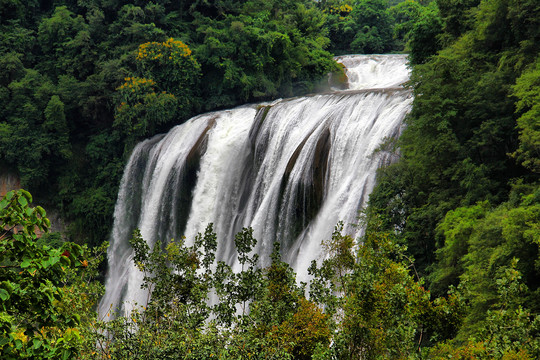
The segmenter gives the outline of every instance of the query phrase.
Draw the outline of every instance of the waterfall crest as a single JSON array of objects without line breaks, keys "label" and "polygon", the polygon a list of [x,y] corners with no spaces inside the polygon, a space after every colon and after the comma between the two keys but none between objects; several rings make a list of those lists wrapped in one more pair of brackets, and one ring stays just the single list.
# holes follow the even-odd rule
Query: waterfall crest
[{"label": "waterfall crest", "polygon": [[[218,239],[217,259],[225,261],[234,267],[238,265],[234,245],[234,235],[244,227],[253,227],[260,259],[266,260],[275,241],[280,241],[284,259],[294,268],[300,281],[307,279],[307,268],[311,261],[320,257],[321,241],[329,238],[336,223],[356,224],[358,212],[365,204],[374,185],[377,168],[391,160],[391,154],[376,150],[385,139],[398,136],[401,130],[403,118],[411,108],[412,93],[399,86],[409,78],[405,55],[350,55],[336,58],[346,66],[350,90],[275,101],[267,104],[242,106],[234,109],[200,115],[172,129],[165,135],[160,135],[142,142],[136,146],[125,169],[118,196],[108,254],[109,268],[106,283],[106,292],[99,309],[102,315],[121,306],[129,312],[135,302],[140,305],[146,304],[147,293],[141,289],[142,275],[134,266],[129,241],[132,232],[136,227],[151,247],[159,241],[165,241],[185,235],[188,245],[209,223],[213,223]],[[362,229],[346,225],[346,232],[357,237]]]}]

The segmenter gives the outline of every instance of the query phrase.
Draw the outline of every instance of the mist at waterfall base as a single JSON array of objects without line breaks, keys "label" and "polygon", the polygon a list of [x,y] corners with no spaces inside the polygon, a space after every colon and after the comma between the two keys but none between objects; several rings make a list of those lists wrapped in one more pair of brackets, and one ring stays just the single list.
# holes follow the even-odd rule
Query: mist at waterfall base
[{"label": "mist at waterfall base", "polygon": [[211,222],[218,237],[217,260],[226,262],[234,268],[238,266],[233,236],[244,227],[252,227],[257,243],[255,251],[260,255],[261,267],[266,265],[275,240],[281,244],[282,258],[296,270],[298,282],[308,280],[307,269],[312,260],[321,258],[321,242],[330,238],[334,227],[340,221],[344,221],[346,233],[356,237],[361,234],[361,228],[353,226],[374,185],[377,169],[392,160],[390,152],[376,151],[386,139],[398,136],[412,101],[412,93],[400,86],[409,79],[405,55],[351,55],[336,58],[345,66],[349,84],[349,90],[281,100],[265,104],[242,106],[234,109],[203,114],[171,129],[169,133],[146,140],[136,146],[125,169],[117,200],[108,256],[109,268],[106,281],[106,291],[99,308],[101,316],[116,308],[128,313],[135,305],[146,305],[148,293],[140,287],[144,276],[134,267],[129,240],[137,227],[151,248],[157,243],[184,236],[188,245]]}]

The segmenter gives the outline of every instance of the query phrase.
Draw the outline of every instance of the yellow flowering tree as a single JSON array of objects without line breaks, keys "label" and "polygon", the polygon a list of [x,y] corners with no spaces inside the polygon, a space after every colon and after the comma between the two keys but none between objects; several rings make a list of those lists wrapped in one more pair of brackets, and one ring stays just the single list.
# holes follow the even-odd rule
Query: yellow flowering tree
[{"label": "yellow flowering tree", "polygon": [[194,88],[200,75],[200,66],[193,56],[189,47],[181,41],[170,38],[164,42],[148,42],[140,45],[138,49],[138,53],[136,58],[137,62],[138,71],[142,76],[150,78],[156,81],[160,89],[166,91],[183,98],[183,106],[187,106],[192,105],[194,92]]},{"label": "yellow flowering tree", "polygon": [[171,124],[192,115],[196,102],[195,88],[200,74],[200,67],[186,44],[170,37],[166,42],[148,42],[140,45],[136,56],[137,76],[126,77],[123,84],[117,88],[118,100],[119,104],[116,108],[114,125],[126,138],[126,149],[131,148],[140,138],[154,135],[162,125]]},{"label": "yellow flowering tree", "polygon": [[349,43],[354,36],[354,30],[353,30],[351,13],[353,10],[353,4],[351,0],[329,0],[319,2],[318,6],[326,16],[326,26],[328,30],[328,36],[331,40],[330,45],[334,53],[346,52]]}]

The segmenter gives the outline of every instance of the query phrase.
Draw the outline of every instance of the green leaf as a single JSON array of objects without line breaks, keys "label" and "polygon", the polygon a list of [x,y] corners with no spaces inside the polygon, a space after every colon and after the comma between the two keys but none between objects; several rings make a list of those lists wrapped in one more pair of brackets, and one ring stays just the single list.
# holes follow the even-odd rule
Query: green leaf
[{"label": "green leaf", "polygon": [[4,209],[9,203],[9,201],[8,200],[4,198],[1,202],[0,200],[0,209]]},{"label": "green leaf", "polygon": [[30,202],[32,202],[32,195],[27,191],[23,189],[20,190],[20,191],[25,198],[26,199]]},{"label": "green leaf", "polygon": [[10,342],[10,338],[8,337],[4,337],[0,338],[0,347],[4,346],[5,345]]},{"label": "green leaf", "polygon": [[11,282],[9,281],[2,281],[3,282],[1,284],[4,289],[6,289],[10,294],[13,290],[13,286]]},{"label": "green leaf", "polygon": [[23,206],[23,207],[28,205],[28,200],[24,197],[19,197],[18,201],[21,206]]},{"label": "green leaf", "polygon": [[43,342],[43,341],[40,340],[36,338],[34,338],[33,341],[33,345],[34,349],[39,349],[41,346]]},{"label": "green leaf", "polygon": [[58,256],[52,256],[49,261],[49,265],[52,266],[54,265],[60,261],[60,257]]},{"label": "green leaf", "polygon": [[35,209],[42,217],[45,217],[46,215],[46,211],[40,206],[36,206]]},{"label": "green leaf", "polygon": [[30,266],[32,259],[26,258],[24,258],[22,264],[21,263],[21,268],[25,268],[29,266]]},{"label": "green leaf", "polygon": [[10,297],[8,292],[4,289],[0,289],[0,298],[2,301],[6,301]]}]

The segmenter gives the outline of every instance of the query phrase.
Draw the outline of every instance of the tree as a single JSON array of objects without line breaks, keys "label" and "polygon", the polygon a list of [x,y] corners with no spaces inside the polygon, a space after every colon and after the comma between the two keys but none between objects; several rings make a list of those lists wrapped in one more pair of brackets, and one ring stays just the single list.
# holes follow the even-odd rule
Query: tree
[{"label": "tree", "polygon": [[[199,234],[191,246],[187,246],[185,239],[174,240],[165,245],[158,243],[152,250],[136,230],[131,241],[134,251],[135,266],[144,273],[143,287],[149,291],[148,303],[137,304],[126,317],[117,317],[112,321],[93,323],[96,327],[91,339],[98,344],[97,357],[114,359],[143,358],[177,359],[180,353],[187,359],[195,359],[215,357],[222,359],[238,358],[269,359],[311,359],[313,354],[329,347],[332,334],[329,317],[318,304],[303,297],[304,288],[296,284],[295,274],[289,265],[281,261],[279,245],[275,244],[270,266],[264,269],[259,268],[258,257],[249,255],[256,243],[252,229],[244,229],[236,235],[235,243],[238,251],[238,258],[242,268],[240,272],[234,274],[230,267],[222,262],[215,263],[216,236],[210,224],[203,234]],[[107,317],[116,315],[110,312]]]},{"label": "tree", "polygon": [[350,50],[359,53],[383,53],[388,51],[393,47],[392,28],[392,19],[384,1],[382,0],[357,0],[354,4],[351,14],[351,19],[354,23],[354,37],[350,45]]},{"label": "tree", "polygon": [[[436,5],[436,2],[431,2],[428,6],[423,8],[418,17],[410,27],[408,32],[405,36],[409,39],[406,46],[410,52],[409,59],[412,64],[421,64],[426,62],[431,56],[436,54],[442,47],[440,37],[442,33],[443,23]],[[406,23],[402,25],[408,25]]]},{"label": "tree", "polygon": [[60,159],[67,159],[72,156],[71,149],[71,145],[69,142],[69,130],[66,121],[64,109],[64,105],[57,95],[53,95],[44,110],[45,121],[43,123],[43,129],[49,142],[49,148],[54,149]]},{"label": "tree", "polygon": [[394,21],[393,34],[397,47],[405,48],[406,44],[409,40],[413,28],[418,21],[424,9],[422,5],[417,0],[407,0],[397,4],[388,9]]},{"label": "tree", "polygon": [[[486,200],[495,206],[507,200],[512,179],[523,177],[527,183],[536,181],[530,172],[518,165],[507,154],[515,153],[519,146],[518,137],[516,103],[511,86],[535,57],[531,57],[531,40],[537,35],[515,31],[514,21],[515,11],[504,1],[483,1],[477,9],[473,28],[436,54],[412,52],[411,61],[424,63],[414,66],[411,81],[415,94],[412,111],[406,120],[407,127],[398,142],[403,155],[401,162],[380,173],[381,193],[377,187],[372,195],[374,207],[389,214],[398,222],[388,227],[399,226],[401,236],[418,263],[419,272],[424,275],[430,271],[428,267],[435,261],[434,251],[443,245],[434,230],[447,212],[462,206],[470,206]],[[491,30],[506,34],[495,40]],[[536,23],[528,17],[524,17],[531,26]]]},{"label": "tree", "polygon": [[34,70],[24,69],[24,75],[11,82],[6,89],[6,108],[2,131],[4,135],[0,140],[0,156],[6,164],[16,169],[24,186],[33,189],[38,189],[46,183],[48,178],[59,173],[61,168],[71,157],[71,146],[69,142],[69,130],[65,115],[65,109],[64,104],[56,93],[56,89],[53,83],[45,76]]},{"label": "tree", "polygon": [[52,248],[48,246],[40,246],[36,242],[38,232],[48,232],[50,223],[43,208],[30,206],[33,197],[24,190],[8,192],[0,202],[0,339],[0,352],[3,359],[47,358],[68,359],[74,356],[79,339],[79,332],[76,328],[80,319],[76,312],[62,312],[58,305],[63,299],[62,285],[68,268],[79,267],[85,265],[80,261],[81,247],[74,244],[66,243],[60,248]]},{"label": "tree", "polygon": [[198,46],[194,46],[194,54],[201,64],[203,75],[202,81],[205,85],[202,89],[202,95],[209,107],[222,107],[245,102],[309,92],[329,72],[336,69],[336,64],[332,59],[330,53],[324,50],[328,44],[324,28],[324,17],[319,10],[308,3],[289,2],[285,3],[273,2],[249,2],[245,4],[246,9],[240,14],[232,12],[221,19],[205,18],[199,15],[194,22],[197,26]]},{"label": "tree", "polygon": [[540,117],[540,57],[538,57],[528,70],[523,73],[517,80],[513,88],[513,95],[518,98],[517,107],[516,111],[522,115],[517,119],[517,126],[520,132],[519,137],[520,142],[518,148],[512,155],[524,166],[536,173],[540,173],[540,124],[538,120]]},{"label": "tree", "polygon": [[[113,201],[119,185],[123,166],[133,145],[142,138],[166,131],[199,112],[238,105],[246,102],[312,91],[336,65],[330,53],[324,50],[328,45],[323,16],[311,0],[293,1],[229,1],[112,1],[90,0],[70,1],[2,0],[0,7],[0,162],[20,177],[24,187],[32,190],[34,195],[59,212],[70,224],[70,236],[82,242],[99,243],[105,238],[112,219]],[[155,85],[132,92],[126,78],[153,80]]]},{"label": "tree", "polygon": [[500,292],[502,288],[497,287],[493,279],[503,279],[508,268],[519,272],[519,282],[520,286],[524,285],[528,290],[522,292],[514,298],[520,300],[519,305],[526,303],[532,312],[538,314],[540,310],[538,303],[540,285],[538,281],[539,273],[537,266],[539,255],[538,229],[540,225],[540,205],[538,201],[538,189],[535,193],[523,196],[520,204],[514,207],[507,203],[501,205],[486,214],[485,218],[480,220],[468,238],[469,246],[468,250],[461,258],[464,270],[460,277],[461,283],[470,304],[470,308],[460,333],[461,338],[477,335],[479,330],[486,327],[489,310],[494,310],[507,303],[501,296]]},{"label": "tree", "polygon": [[444,296],[451,286],[458,286],[460,277],[464,271],[464,256],[468,253],[470,244],[469,239],[471,235],[477,227],[479,222],[486,216],[489,206],[488,202],[483,202],[474,206],[463,208],[458,208],[448,212],[443,220],[437,227],[438,235],[444,238],[444,246],[437,250],[437,257],[438,261],[430,275],[431,287],[435,294]]},{"label": "tree", "polygon": [[[508,266],[502,266],[493,284],[497,295],[497,300],[491,309],[487,311],[486,321],[473,336],[463,340],[451,341],[437,344],[429,351],[429,358],[434,359],[462,358],[477,359],[521,359],[526,360],[538,358],[540,351],[540,345],[538,341],[538,333],[540,329],[540,315],[531,311],[524,306],[523,295],[528,289],[521,281],[521,273],[516,269],[517,259],[513,259]],[[468,290],[463,291],[466,297]]]},{"label": "tree", "polygon": [[441,338],[448,337],[459,323],[461,314],[459,299],[452,295],[447,298],[431,300],[429,292],[422,287],[423,283],[417,276],[412,259],[406,256],[403,247],[397,244],[393,235],[387,232],[378,230],[373,226],[362,239],[357,251],[353,251],[354,242],[350,236],[342,234],[342,225],[337,225],[329,245],[330,255],[318,268],[314,262],[309,271],[316,277],[311,285],[311,296],[324,304],[334,318],[336,329],[332,348],[326,354],[326,359],[332,355],[339,359],[400,359],[415,356],[427,342],[428,337]]},{"label": "tree", "polygon": [[437,0],[437,5],[440,10],[440,15],[444,23],[444,28],[445,36],[448,40],[447,46],[452,41],[458,38],[462,34],[471,29],[474,25],[474,9],[480,2],[480,0]]},{"label": "tree", "polygon": [[156,82],[159,90],[173,94],[181,99],[182,114],[189,114],[193,111],[196,101],[195,97],[200,73],[200,66],[193,56],[190,48],[180,40],[170,38],[164,42],[151,42],[140,44],[136,59],[139,74],[144,77],[149,78]]},{"label": "tree", "polygon": [[116,108],[114,126],[125,138],[125,153],[129,153],[136,142],[146,136],[152,136],[166,125],[183,120],[193,113],[198,106],[198,101],[196,96],[198,79],[200,75],[200,66],[193,56],[189,47],[179,40],[170,38],[164,42],[151,42],[140,44],[136,58],[137,64],[137,73],[142,77],[134,76],[125,78],[123,84],[117,88],[117,97],[120,104]]},{"label": "tree", "polygon": [[121,101],[119,105],[116,109],[114,126],[125,139],[125,153],[129,153],[138,140],[146,136],[154,135],[159,126],[166,123],[170,123],[175,120],[178,113],[179,99],[173,95],[164,91],[160,92],[155,89],[156,83],[151,79],[132,77],[126,77],[124,83],[117,89],[119,97]]},{"label": "tree", "polygon": [[330,1],[321,1],[317,2],[318,6],[326,16],[326,27],[328,30],[328,36],[330,40],[330,50],[337,55],[345,53],[349,53],[350,42],[354,35],[354,25],[352,21],[351,14],[353,8],[353,4],[352,0],[332,0]]},{"label": "tree", "polygon": [[43,53],[43,60],[39,66],[47,73],[54,78],[62,74],[63,69],[68,69],[71,74],[78,77],[79,79],[90,73],[93,67],[93,59],[96,54],[91,51],[90,35],[83,17],[72,12],[65,6],[60,6],[55,8],[54,13],[48,18],[44,18],[39,25],[38,36],[38,41]]}]

